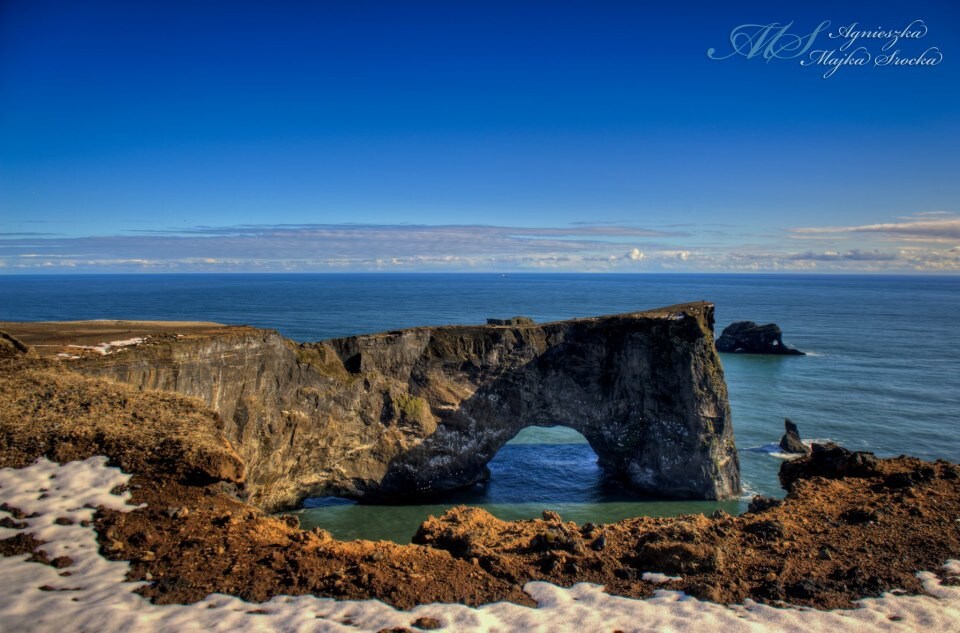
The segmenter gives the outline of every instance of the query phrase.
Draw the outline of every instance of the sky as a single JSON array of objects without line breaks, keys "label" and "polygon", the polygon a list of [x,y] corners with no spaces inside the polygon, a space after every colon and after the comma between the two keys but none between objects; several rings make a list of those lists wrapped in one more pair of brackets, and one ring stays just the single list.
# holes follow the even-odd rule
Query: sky
[{"label": "sky", "polygon": [[129,272],[532,271],[635,272],[960,272],[960,5],[950,1],[856,2],[576,2],[67,2],[0,0],[0,274]]}]

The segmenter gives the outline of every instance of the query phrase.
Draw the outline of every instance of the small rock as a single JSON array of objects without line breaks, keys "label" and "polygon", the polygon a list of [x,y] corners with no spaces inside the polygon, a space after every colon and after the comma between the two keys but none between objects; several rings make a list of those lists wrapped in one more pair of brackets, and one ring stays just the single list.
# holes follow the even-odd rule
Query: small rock
[{"label": "small rock", "polygon": [[640,576],[637,571],[638,570],[628,567],[618,569],[614,572],[616,576],[622,579],[629,581],[636,581]]},{"label": "small rock", "polygon": [[910,473],[899,472],[886,476],[883,484],[886,488],[897,489],[911,488],[915,483]]},{"label": "small rock", "polygon": [[597,551],[601,551],[606,548],[607,541],[606,540],[606,535],[602,534],[592,542],[590,546],[593,550]]},{"label": "small rock", "polygon": [[760,521],[744,526],[744,531],[758,536],[765,540],[783,539],[785,532],[785,527],[782,522],[774,520],[768,521]]},{"label": "small rock", "polygon": [[184,507],[171,507],[166,509],[166,514],[171,518],[179,520],[186,518],[190,512],[188,508]]},{"label": "small rock", "polygon": [[811,579],[805,579],[788,587],[786,591],[790,597],[802,599],[809,599],[814,597],[823,590],[823,585],[818,581]]},{"label": "small rock", "polygon": [[874,523],[879,521],[879,515],[874,511],[868,508],[855,508],[845,512],[841,515],[841,519],[847,523],[852,525],[856,525],[870,523]]},{"label": "small rock", "polygon": [[698,583],[689,587],[687,591],[692,595],[701,600],[716,602],[722,602],[722,592],[719,587],[710,584],[702,583]]},{"label": "small rock", "polygon": [[775,498],[757,495],[752,498],[748,507],[747,512],[752,513],[759,513],[782,505],[783,501],[784,500]]},{"label": "small rock", "polygon": [[140,557],[141,562],[150,562],[156,560],[156,555],[153,551],[147,550]]},{"label": "small rock", "polygon": [[55,568],[60,569],[71,566],[74,562],[73,559],[67,556],[61,556],[55,558],[51,561],[51,565]]},{"label": "small rock", "polygon": [[427,616],[423,616],[415,620],[412,624],[414,627],[425,630],[434,630],[444,627],[441,621],[435,618]]}]

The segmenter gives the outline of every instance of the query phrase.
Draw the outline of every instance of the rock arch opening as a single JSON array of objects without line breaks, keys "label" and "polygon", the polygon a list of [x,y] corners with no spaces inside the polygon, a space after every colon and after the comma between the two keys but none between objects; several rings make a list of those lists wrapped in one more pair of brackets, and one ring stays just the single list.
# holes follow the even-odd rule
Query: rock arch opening
[{"label": "rock arch opening", "polygon": [[500,448],[488,464],[488,478],[483,484],[483,496],[491,504],[536,504],[550,510],[566,504],[592,503],[602,499],[612,491],[611,477],[600,465],[598,457],[583,435],[569,427],[532,427],[525,428]]}]

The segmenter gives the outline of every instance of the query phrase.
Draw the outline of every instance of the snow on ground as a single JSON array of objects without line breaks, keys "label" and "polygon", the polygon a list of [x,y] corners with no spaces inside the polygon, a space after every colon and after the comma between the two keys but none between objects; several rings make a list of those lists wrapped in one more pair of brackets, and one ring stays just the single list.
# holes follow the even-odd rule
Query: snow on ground
[{"label": "snow on ground", "polygon": [[[69,347],[84,350],[93,351],[103,355],[107,355],[117,350],[126,347],[134,346],[143,342],[146,338],[140,337],[101,343],[91,346],[77,345],[69,345]],[[62,353],[57,356],[65,356]]]},{"label": "snow on ground", "polygon": [[[502,602],[478,608],[447,604],[430,604],[403,613],[376,600],[347,602],[306,596],[282,596],[257,605],[217,593],[194,605],[153,605],[132,591],[141,584],[124,581],[129,563],[106,560],[99,555],[93,527],[82,527],[79,521],[91,519],[97,505],[129,512],[128,495],[110,495],[110,490],[130,479],[116,468],[107,467],[105,458],[97,457],[60,466],[44,459],[25,469],[0,469],[0,500],[31,515],[26,531],[47,542],[42,548],[50,557],[69,556],[75,562],[64,570],[26,561],[27,555],[0,558],[0,631],[74,631],[100,633],[119,631],[203,632],[210,631],[358,632],[411,626],[419,616],[438,618],[447,632],[539,631],[553,633],[559,631],[684,631],[693,633],[721,631],[832,631],[960,631],[960,586],[943,586],[931,572],[919,575],[932,596],[891,595],[863,601],[858,609],[825,612],[806,609],[782,609],[753,603],[729,607],[698,601],[679,592],[660,590],[651,599],[637,600],[605,595],[599,586],[582,583],[568,589],[541,582],[529,582],[524,589],[539,603],[536,609]],[[945,569],[960,576],[960,561],[949,561]],[[17,530],[0,528],[0,540],[15,535]],[[72,518],[73,525],[60,525],[55,519]]]},{"label": "snow on ground", "polygon": [[678,576],[672,576],[657,572],[644,572],[641,578],[645,581],[657,584],[659,584],[682,579]]}]

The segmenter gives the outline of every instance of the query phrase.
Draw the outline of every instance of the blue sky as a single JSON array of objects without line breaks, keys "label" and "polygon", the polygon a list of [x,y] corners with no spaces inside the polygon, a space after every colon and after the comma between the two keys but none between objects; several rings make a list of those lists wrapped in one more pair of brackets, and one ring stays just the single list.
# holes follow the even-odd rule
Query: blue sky
[{"label": "blue sky", "polygon": [[[0,274],[31,272],[314,271],[435,270],[955,272],[960,269],[960,12],[952,2],[790,3],[496,2],[340,3],[48,2],[0,1]],[[921,19],[922,34],[882,50],[890,37],[859,38],[870,63],[836,68],[784,58],[708,58],[707,49],[731,54],[731,31],[742,24],[790,24],[787,33],[803,37],[828,20],[810,50],[842,49],[842,30],[897,30]],[[876,65],[877,57],[896,51],[903,58],[941,58],[936,65]]]}]

